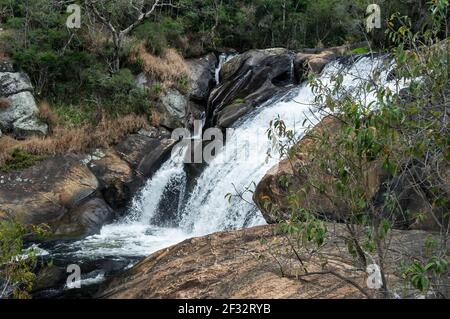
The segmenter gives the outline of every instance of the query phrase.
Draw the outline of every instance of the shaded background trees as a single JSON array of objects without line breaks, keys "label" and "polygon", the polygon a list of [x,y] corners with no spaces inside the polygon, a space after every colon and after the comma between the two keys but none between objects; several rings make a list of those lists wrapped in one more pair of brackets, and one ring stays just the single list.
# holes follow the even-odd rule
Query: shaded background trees
[{"label": "shaded background trees", "polygon": [[[185,57],[198,56],[219,48],[231,48],[241,51],[249,49],[279,46],[295,49],[305,47],[330,46],[364,40],[364,17],[367,4],[374,1],[362,0],[236,0],[224,0],[98,1],[91,0],[70,2],[47,0],[0,0],[0,17],[4,31],[1,32],[0,53],[10,57],[30,75],[38,96],[49,99],[57,104],[66,104],[70,96],[70,104],[80,104],[74,101],[73,95],[83,95],[85,104],[89,101],[104,104],[112,91],[123,97],[123,92],[128,92],[132,81],[128,70],[120,72],[120,68],[128,69],[133,73],[138,72],[140,66],[130,62],[128,56],[132,47],[144,42],[148,51],[155,55],[162,55],[167,47],[174,48]],[[426,22],[425,0],[379,1],[385,18],[396,11],[413,16],[417,29]],[[68,15],[66,8],[69,3],[79,3],[83,7],[81,29],[68,29],[65,24]],[[377,44],[382,47],[388,43],[383,34],[373,34]],[[114,86],[102,93],[99,84],[107,82]],[[111,77],[119,77],[120,80],[105,81]]]}]

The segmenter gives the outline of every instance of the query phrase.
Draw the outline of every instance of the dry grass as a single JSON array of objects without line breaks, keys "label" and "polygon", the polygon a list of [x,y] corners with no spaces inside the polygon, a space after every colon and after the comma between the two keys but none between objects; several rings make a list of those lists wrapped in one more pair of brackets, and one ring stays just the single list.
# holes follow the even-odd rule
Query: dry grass
[{"label": "dry grass", "polygon": [[50,106],[47,101],[43,101],[38,105],[39,112],[38,116],[40,120],[44,122],[50,126],[52,128],[60,122],[58,115],[53,112]]},{"label": "dry grass", "polygon": [[8,108],[9,106],[10,108],[10,103],[8,99],[6,98],[0,98],[0,110],[3,110]]},{"label": "dry grass", "polygon": [[55,127],[51,136],[45,137],[32,137],[26,140],[20,141],[8,136],[3,136],[0,140],[0,166],[4,165],[7,161],[11,159],[11,155],[14,150],[18,149],[34,155],[54,156],[70,153],[84,153],[93,148],[103,148],[120,142],[126,135],[137,131],[148,126],[147,121],[144,116],[131,115],[127,115],[113,120],[103,117],[97,127],[86,126],[77,128],[68,128],[60,126]]},{"label": "dry grass", "polygon": [[161,115],[158,111],[154,110],[152,110],[151,115],[151,126],[157,127],[160,126],[161,122]]},{"label": "dry grass", "polygon": [[163,90],[164,89],[171,87],[188,74],[188,68],[182,56],[173,48],[166,49],[162,57],[158,57],[151,54],[146,51],[144,44],[140,44],[131,52],[130,59],[133,63],[138,62],[142,64],[142,67],[148,76],[161,82]]}]

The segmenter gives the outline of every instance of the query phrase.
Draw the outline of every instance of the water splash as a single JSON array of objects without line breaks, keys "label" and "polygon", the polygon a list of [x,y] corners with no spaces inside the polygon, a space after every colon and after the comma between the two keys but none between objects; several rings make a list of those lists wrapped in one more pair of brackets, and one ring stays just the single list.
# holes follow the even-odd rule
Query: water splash
[{"label": "water splash", "polygon": [[[261,214],[253,204],[250,193],[243,194],[242,199],[233,197],[230,202],[225,198],[225,194],[240,192],[254,183],[258,183],[267,171],[280,160],[277,156],[266,156],[272,142],[267,139],[266,132],[271,120],[279,116],[301,137],[306,127],[301,126],[308,117],[308,127],[319,122],[325,114],[313,107],[315,96],[310,86],[304,84],[293,88],[283,96],[275,97],[264,105],[236,123],[225,147],[204,170],[190,193],[185,195],[187,177],[184,166],[181,160],[184,156],[183,151],[174,154],[155,174],[135,198],[129,216],[122,221],[104,227],[100,234],[72,244],[69,252],[78,256],[94,258],[105,256],[144,256],[188,238],[223,230],[244,228],[266,223]],[[344,87],[350,94],[357,92],[362,83],[369,79],[392,89],[398,89],[396,84],[388,81],[390,68],[385,57],[359,56],[355,59],[347,58],[334,61],[328,64],[319,78],[323,84],[329,85],[335,75],[342,74]],[[366,103],[374,101],[376,96],[366,96]],[[243,160],[237,156],[242,155],[242,149],[247,155]]]}]

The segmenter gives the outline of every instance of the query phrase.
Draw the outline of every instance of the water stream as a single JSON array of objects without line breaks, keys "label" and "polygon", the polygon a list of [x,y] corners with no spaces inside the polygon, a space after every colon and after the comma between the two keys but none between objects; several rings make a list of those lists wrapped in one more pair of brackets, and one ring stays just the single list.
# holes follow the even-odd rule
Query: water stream
[{"label": "water stream", "polygon": [[[279,116],[284,120],[289,128],[295,129],[296,134],[301,135],[306,128],[302,126],[306,116],[312,121],[308,124],[316,124],[324,115],[311,105],[315,97],[310,86],[303,84],[292,88],[288,92],[269,101],[240,120],[235,124],[224,148],[203,171],[191,190],[187,193],[187,174],[183,163],[184,151],[176,152],[162,166],[135,197],[129,213],[125,218],[103,228],[99,234],[80,241],[69,243],[61,243],[53,247],[50,253],[61,258],[69,257],[74,261],[83,259],[98,260],[104,258],[119,260],[130,260],[130,265],[140,258],[189,238],[208,234],[219,231],[249,227],[266,223],[261,214],[252,203],[251,193],[243,194],[243,199],[234,197],[229,201],[225,194],[240,192],[253,183],[258,183],[268,170],[279,162],[279,156],[273,153],[267,156],[271,145],[266,133],[270,121]],[[350,92],[367,79],[373,79],[375,72],[378,82],[387,83],[388,68],[383,66],[385,59],[381,57],[374,58],[363,56],[349,63],[348,60],[337,60],[328,64],[319,79],[326,84],[333,75],[343,72],[343,84]],[[92,277],[99,278],[98,272],[93,272]],[[375,98],[369,96],[367,103]],[[168,224],[167,214],[171,216]]]}]

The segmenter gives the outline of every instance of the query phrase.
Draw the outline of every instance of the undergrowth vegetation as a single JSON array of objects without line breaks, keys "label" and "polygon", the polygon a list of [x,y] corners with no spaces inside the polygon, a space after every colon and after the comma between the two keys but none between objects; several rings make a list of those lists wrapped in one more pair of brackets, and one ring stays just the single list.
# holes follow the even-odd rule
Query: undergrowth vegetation
[{"label": "undergrowth vegetation", "polygon": [[18,221],[12,220],[2,220],[1,218],[4,213],[1,209],[0,212],[0,245],[0,299],[7,298],[27,299],[31,297],[30,295],[36,275],[33,271],[40,261],[37,255],[36,249],[32,247],[24,249],[24,237],[32,235],[44,238],[48,235],[48,227],[44,225],[25,227],[21,225]]},{"label": "undergrowth vegetation", "polygon": [[[450,296],[448,243],[450,234],[449,143],[448,111],[450,90],[449,69],[450,43],[448,39],[448,1],[442,0],[429,5],[433,20],[429,28],[417,33],[412,30],[410,19],[399,15],[392,15],[387,34],[395,45],[389,54],[395,63],[395,89],[377,81],[377,70],[370,79],[364,79],[360,85],[352,87],[351,92],[344,86],[342,73],[331,78],[331,84],[312,78],[311,85],[317,97],[313,106],[328,115],[319,126],[310,129],[302,140],[298,140],[294,131],[287,128],[282,119],[274,119],[268,131],[269,138],[278,137],[280,153],[292,163],[293,176],[280,178],[279,183],[288,190],[288,207],[279,207],[268,199],[264,205],[280,224],[280,230],[292,238],[299,261],[322,257],[320,252],[326,241],[326,234],[335,231],[323,221],[344,223],[346,234],[332,234],[345,240],[349,254],[354,258],[354,271],[376,271],[380,285],[373,295],[385,298],[407,297],[446,298]],[[396,228],[417,228],[435,231],[422,245],[420,254],[399,254],[391,244]],[[333,266],[324,261],[322,272],[333,272]],[[411,250],[418,243],[403,244]],[[367,287],[358,286],[360,290],[367,293]],[[304,125],[311,119],[306,119]]]},{"label": "undergrowth vegetation", "polygon": [[119,142],[128,134],[137,132],[140,128],[146,128],[148,125],[147,117],[130,114],[114,119],[109,119],[104,115],[95,126],[86,124],[75,127],[68,127],[57,124],[52,130],[52,134],[47,137],[32,137],[25,140],[17,140],[12,137],[4,136],[0,138],[0,171],[6,172],[15,169],[24,168],[30,166],[39,160],[43,159],[47,156],[61,155],[69,153],[81,153],[86,152],[93,148],[104,148]]}]

